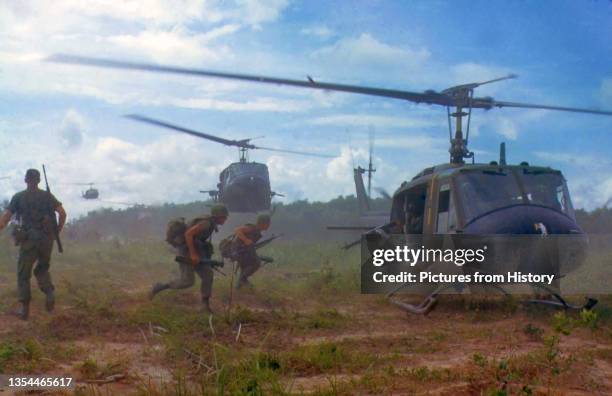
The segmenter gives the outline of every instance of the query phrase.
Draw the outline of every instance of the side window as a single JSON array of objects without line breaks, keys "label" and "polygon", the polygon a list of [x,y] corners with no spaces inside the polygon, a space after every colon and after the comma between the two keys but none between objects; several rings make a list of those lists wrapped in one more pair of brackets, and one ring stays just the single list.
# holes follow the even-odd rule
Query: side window
[{"label": "side window", "polygon": [[438,199],[437,217],[436,228],[436,233],[443,234],[455,230],[456,226],[455,213],[454,206],[452,202],[450,187],[447,183],[440,187]]}]

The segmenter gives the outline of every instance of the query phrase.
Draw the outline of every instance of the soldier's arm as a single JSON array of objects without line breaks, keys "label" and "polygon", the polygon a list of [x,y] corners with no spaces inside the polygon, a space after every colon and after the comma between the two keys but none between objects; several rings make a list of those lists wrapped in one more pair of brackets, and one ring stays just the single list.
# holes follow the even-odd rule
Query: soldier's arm
[{"label": "soldier's arm", "polygon": [[10,221],[13,215],[13,214],[10,210],[6,209],[0,218],[0,231],[4,229]]},{"label": "soldier's arm", "polygon": [[253,244],[253,241],[247,237],[246,233],[250,230],[248,226],[242,226],[235,229],[235,234],[242,242],[245,246],[249,246]]},{"label": "soldier's arm", "polygon": [[55,211],[57,212],[59,216],[58,227],[58,234],[62,230],[65,224],[67,216],[66,212],[61,204],[60,205],[56,207]]},{"label": "soldier's arm", "polygon": [[196,249],[194,241],[195,236],[202,232],[210,226],[209,221],[204,220],[187,229],[185,233],[185,238],[187,246],[189,251],[190,257],[194,265],[199,262],[200,258]]}]

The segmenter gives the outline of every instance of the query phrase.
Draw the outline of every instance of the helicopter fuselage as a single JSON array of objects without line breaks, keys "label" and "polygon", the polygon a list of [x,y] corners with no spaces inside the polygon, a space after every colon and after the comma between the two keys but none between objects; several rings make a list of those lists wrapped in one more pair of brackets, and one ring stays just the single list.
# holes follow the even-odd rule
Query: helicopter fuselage
[{"label": "helicopter fuselage", "polygon": [[82,197],[85,199],[98,199],[99,197],[99,192],[97,189],[91,188],[82,193]]},{"label": "helicopter fuselage", "polygon": [[[587,236],[577,223],[565,179],[560,171],[551,168],[523,165],[502,165],[492,164],[446,164],[427,168],[418,174],[409,182],[404,182],[393,195],[390,223],[397,224],[394,233],[430,235],[464,235],[468,238],[455,239],[465,242],[472,236],[499,246],[512,238],[523,238],[523,246],[536,246],[540,237],[556,238],[571,257],[555,264],[565,272],[573,271],[583,263],[588,243]],[[537,272],[546,263],[530,261],[529,268]]]},{"label": "helicopter fuselage", "polygon": [[219,190],[219,200],[225,204],[231,212],[250,212],[265,211],[270,209],[272,196],[268,169],[265,164],[247,161],[232,163],[220,173]]},{"label": "helicopter fuselage", "polygon": [[576,222],[574,212],[566,182],[561,172],[548,167],[539,167],[524,165],[502,165],[493,164],[444,164],[424,169],[409,182],[405,182],[394,192],[391,220],[403,224],[407,233],[439,234],[465,233],[470,234],[526,234],[541,233],[540,229],[535,229],[534,224],[543,223],[548,234],[584,234]]}]

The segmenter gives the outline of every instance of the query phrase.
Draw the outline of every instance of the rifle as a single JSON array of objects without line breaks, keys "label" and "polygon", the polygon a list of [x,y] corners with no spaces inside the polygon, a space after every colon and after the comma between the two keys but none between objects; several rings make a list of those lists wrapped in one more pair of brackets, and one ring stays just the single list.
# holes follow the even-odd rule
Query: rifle
[{"label": "rifle", "polygon": [[[391,227],[396,225],[392,222],[374,228],[368,229],[369,230],[363,234],[367,236],[369,235],[380,234],[381,234],[381,232],[387,233]],[[361,236],[359,239],[350,243],[345,244],[342,248],[342,249],[347,250],[357,245],[361,242]],[[363,227],[357,227],[353,229],[363,229]],[[347,227],[343,228],[346,229],[350,229]]]},{"label": "rifle", "polygon": [[[274,235],[264,240],[249,246],[243,247],[244,248],[234,250],[231,254],[231,258],[233,258],[237,256],[250,250],[257,250],[265,246],[270,243],[274,240],[282,236],[282,234],[278,234],[280,235]],[[273,260],[272,261],[268,261],[268,262],[272,262]]]},{"label": "rifle", "polygon": [[[58,251],[63,254],[63,248],[59,233],[58,227],[57,220],[54,207],[52,209],[49,200],[49,214],[51,221],[53,235],[58,247]],[[51,194],[50,188],[48,182],[45,166],[43,163],[42,167],[45,181],[46,185],[46,191]]]},{"label": "rifle", "polygon": [[[224,262],[211,259],[202,258],[197,264],[202,264],[209,265],[214,268],[219,267],[224,267]],[[175,259],[176,262],[185,264],[189,264],[193,265],[194,264],[192,260],[190,258],[182,256],[176,256]]]},{"label": "rifle", "polygon": [[[224,272],[218,269],[224,267],[224,262],[210,259],[203,258],[195,265],[199,264],[210,265],[213,270],[219,272],[221,275],[226,276]],[[184,264],[194,265],[193,261],[189,258],[182,256],[176,256],[175,259],[176,262]]]}]

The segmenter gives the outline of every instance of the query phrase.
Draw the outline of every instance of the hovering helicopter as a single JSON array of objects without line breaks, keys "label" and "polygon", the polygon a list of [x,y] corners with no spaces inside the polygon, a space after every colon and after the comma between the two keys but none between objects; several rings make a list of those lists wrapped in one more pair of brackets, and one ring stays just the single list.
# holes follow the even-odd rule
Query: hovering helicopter
[{"label": "hovering helicopter", "polygon": [[[433,90],[418,92],[343,84],[318,82],[309,76],[306,81],[281,78],[139,63],[64,55],[51,56],[51,61],[92,66],[230,79],[268,84],[283,85],[328,91],[335,91],[396,99],[447,107],[450,163],[427,167],[410,180],[402,183],[392,196],[392,206],[388,223],[367,231],[366,235],[380,235],[386,232],[423,235],[450,234],[491,235],[523,235],[527,234],[572,235],[582,240],[581,249],[586,250],[586,236],[576,221],[566,181],[560,171],[547,167],[533,166],[526,162],[514,165],[506,164],[505,144],[501,143],[499,161],[482,164],[475,163],[474,153],[468,149],[470,122],[473,109],[514,108],[540,109],[612,116],[612,111],[504,101],[499,101],[491,97],[474,97],[475,89],[484,85],[515,78],[514,74],[482,82],[457,85],[438,92]],[[412,313],[427,313],[435,303],[440,290],[436,290],[417,306],[391,300],[398,306]],[[592,308],[597,301],[591,299],[582,307],[571,306],[560,295],[548,290],[557,301],[543,301],[564,308]],[[355,175],[361,179],[363,172],[357,168]],[[534,261],[533,266],[541,265]]]},{"label": "hovering helicopter", "polygon": [[252,138],[237,140],[231,140],[204,133],[140,115],[127,115],[126,117],[133,120],[184,133],[228,146],[238,147],[239,153],[239,161],[232,163],[220,172],[217,190],[204,190],[200,192],[209,194],[212,199],[223,203],[227,206],[228,210],[234,212],[249,212],[268,211],[271,207],[271,201],[274,196],[284,196],[271,190],[268,168],[265,164],[256,162],[249,162],[248,151],[255,149],[309,156],[332,158],[334,157],[329,155],[299,151],[257,146],[251,143]]},{"label": "hovering helicopter", "polygon": [[89,183],[67,183],[71,185],[85,186],[89,186],[89,188],[81,193],[81,195],[84,199],[89,200],[95,200],[99,198],[99,190],[93,187],[95,183],[91,182],[87,182]]}]

